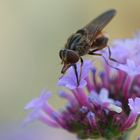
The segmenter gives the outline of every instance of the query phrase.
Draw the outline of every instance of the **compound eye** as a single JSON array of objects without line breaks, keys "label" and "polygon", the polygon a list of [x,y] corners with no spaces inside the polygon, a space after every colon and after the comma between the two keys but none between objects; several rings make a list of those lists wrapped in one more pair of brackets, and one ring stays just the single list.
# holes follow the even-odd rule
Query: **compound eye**
[{"label": "compound eye", "polygon": [[65,50],[60,50],[59,53],[59,55],[62,61],[66,64],[72,64],[78,62],[79,58],[79,56],[75,51],[67,49],[63,49]]},{"label": "compound eye", "polygon": [[71,63],[71,64],[75,63],[79,61],[79,56],[75,51],[71,50],[67,50],[66,53],[66,61],[67,63]]},{"label": "compound eye", "polygon": [[59,52],[59,56],[62,61],[64,57],[64,50],[60,50]]}]

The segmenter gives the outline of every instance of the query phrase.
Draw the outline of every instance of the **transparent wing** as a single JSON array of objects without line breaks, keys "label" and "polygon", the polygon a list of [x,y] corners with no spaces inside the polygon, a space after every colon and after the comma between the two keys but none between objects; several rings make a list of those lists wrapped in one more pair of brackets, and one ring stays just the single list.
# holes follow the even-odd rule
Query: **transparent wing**
[{"label": "transparent wing", "polygon": [[105,26],[109,23],[116,14],[116,10],[114,9],[110,9],[112,10],[109,10],[98,16],[98,17],[93,20],[82,29],[84,29],[89,33],[87,34],[92,34],[92,36],[93,38],[97,36],[97,34],[101,32]]}]

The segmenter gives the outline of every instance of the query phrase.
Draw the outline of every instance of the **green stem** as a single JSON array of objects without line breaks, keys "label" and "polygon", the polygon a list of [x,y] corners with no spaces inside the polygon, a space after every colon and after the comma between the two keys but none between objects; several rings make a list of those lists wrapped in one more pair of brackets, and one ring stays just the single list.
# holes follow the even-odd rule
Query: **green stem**
[{"label": "green stem", "polygon": [[127,140],[128,137],[126,136],[122,136],[124,137],[117,138],[116,140]]},{"label": "green stem", "polygon": [[[109,140],[128,140],[128,135],[123,135],[125,136],[122,136],[118,138],[113,138]],[[107,140],[109,139],[105,139],[103,140]]]},{"label": "green stem", "polygon": [[[129,140],[129,136],[128,135],[125,135],[121,136],[118,138],[107,139],[103,138],[97,139],[100,140]],[[84,139],[87,140],[97,140],[95,139]],[[76,140],[80,140],[82,139],[78,139]]]}]

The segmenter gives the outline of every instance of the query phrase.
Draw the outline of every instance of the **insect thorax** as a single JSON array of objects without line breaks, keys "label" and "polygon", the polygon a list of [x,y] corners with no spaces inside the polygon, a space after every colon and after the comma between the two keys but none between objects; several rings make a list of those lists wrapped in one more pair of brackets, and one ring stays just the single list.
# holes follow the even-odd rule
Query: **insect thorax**
[{"label": "insect thorax", "polygon": [[82,56],[88,53],[89,49],[90,48],[89,43],[87,39],[87,35],[80,32],[78,32],[74,34],[69,37],[66,45],[65,48],[68,49],[76,51],[80,56]]}]

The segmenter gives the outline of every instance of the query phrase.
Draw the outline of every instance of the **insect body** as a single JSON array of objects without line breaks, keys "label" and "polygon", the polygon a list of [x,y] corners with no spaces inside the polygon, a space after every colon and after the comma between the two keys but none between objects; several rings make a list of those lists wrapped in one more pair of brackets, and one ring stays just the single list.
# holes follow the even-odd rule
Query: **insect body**
[{"label": "insect body", "polygon": [[[102,54],[96,53],[97,51],[101,50],[106,47],[108,47],[109,53],[109,59],[116,62],[116,60],[112,58],[111,57],[111,53],[110,49],[107,44],[108,42],[108,37],[105,36],[102,32],[103,28],[110,22],[115,15],[116,14],[116,10],[112,9],[113,10],[109,10],[100,15],[84,27],[73,34],[69,37],[65,46],[65,48],[59,51],[59,55],[62,61],[63,67],[61,71],[62,74],[64,74],[70,66],[73,66],[74,68],[75,73],[77,81],[78,86],[81,78],[81,77],[83,61],[82,56],[87,54],[94,55],[102,56]],[[81,62],[80,75],[78,75],[76,63],[80,60]]]}]

